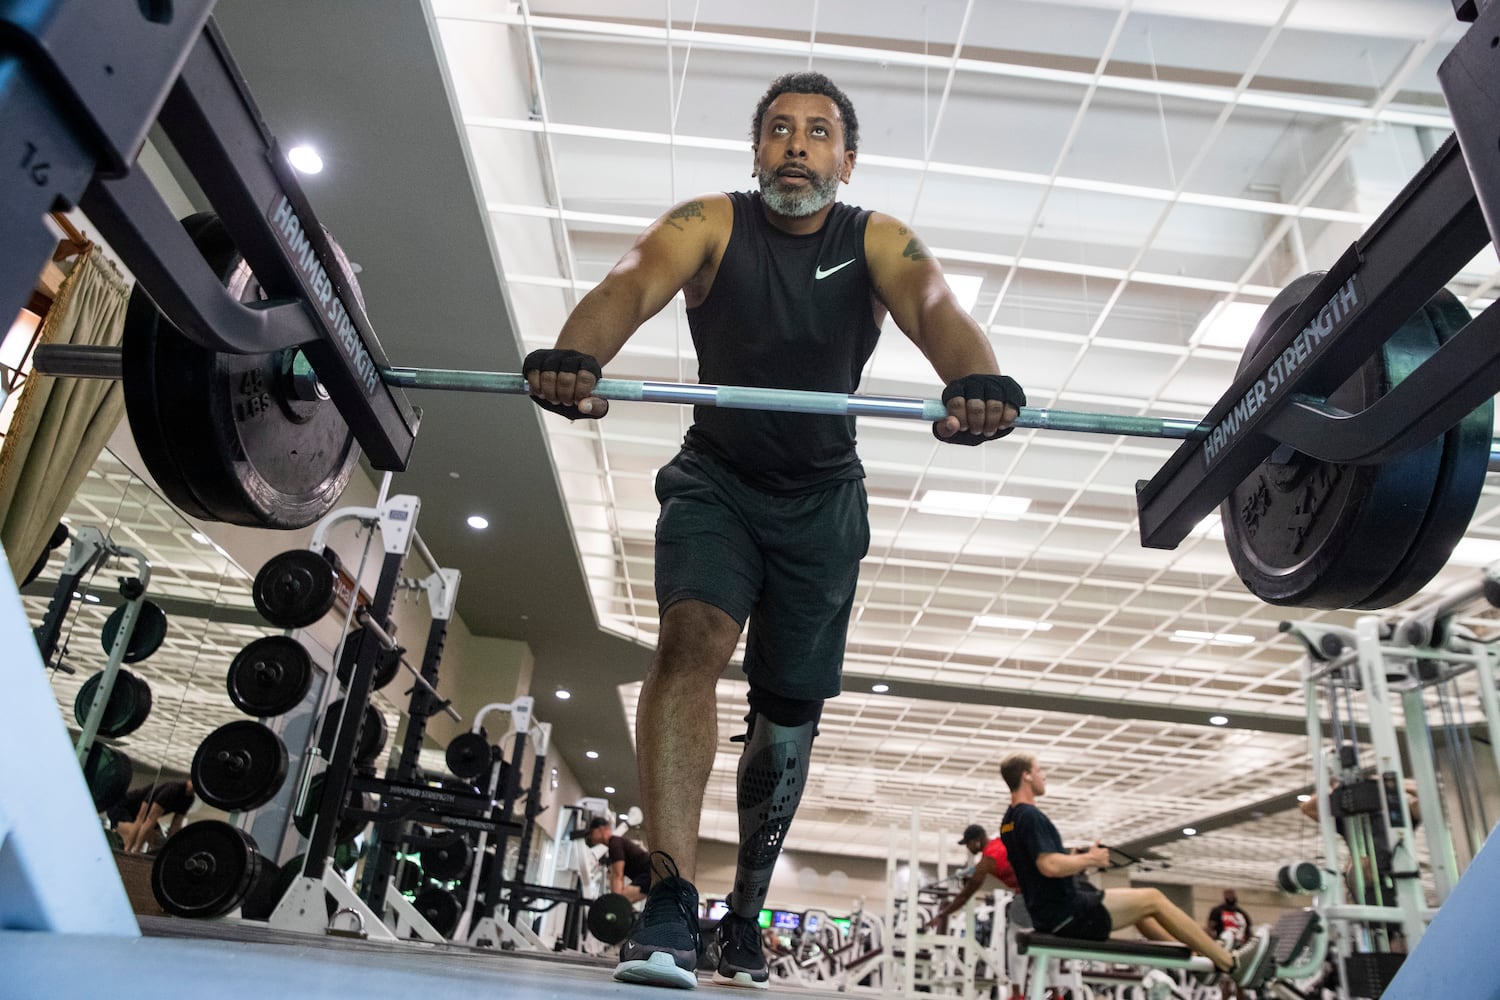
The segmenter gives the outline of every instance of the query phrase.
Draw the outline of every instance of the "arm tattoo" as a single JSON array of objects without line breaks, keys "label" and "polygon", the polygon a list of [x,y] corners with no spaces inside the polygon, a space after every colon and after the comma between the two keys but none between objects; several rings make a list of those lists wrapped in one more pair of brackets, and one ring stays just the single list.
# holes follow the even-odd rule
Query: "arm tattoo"
[{"label": "arm tattoo", "polygon": [[695,219],[702,222],[707,220],[703,212],[703,203],[699,201],[693,201],[677,208],[666,218],[665,223],[682,232],[684,226],[678,225],[678,221],[685,221],[691,219]]},{"label": "arm tattoo", "polygon": [[933,259],[932,255],[919,239],[913,237],[902,252],[903,256],[909,258],[914,262],[927,261]]}]

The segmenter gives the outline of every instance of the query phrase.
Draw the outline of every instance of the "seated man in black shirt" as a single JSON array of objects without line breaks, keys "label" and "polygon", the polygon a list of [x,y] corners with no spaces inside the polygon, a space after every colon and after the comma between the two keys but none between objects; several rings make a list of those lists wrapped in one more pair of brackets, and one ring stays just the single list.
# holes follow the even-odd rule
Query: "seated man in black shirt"
[{"label": "seated man in black shirt", "polygon": [[[121,837],[121,850],[126,853],[141,853],[157,849],[165,839],[178,831],[195,800],[191,779],[139,787],[128,792],[121,801],[106,812],[111,827]],[[169,814],[173,818],[164,837],[160,828],[160,820]]]},{"label": "seated man in black shirt", "polygon": [[623,895],[633,903],[643,899],[650,886],[652,876],[649,852],[638,844],[624,837],[613,834],[610,821],[602,816],[592,820],[587,828],[586,843],[592,847],[608,844],[608,875],[609,891]]},{"label": "seated man in black shirt", "polygon": [[1152,888],[1122,888],[1103,891],[1079,882],[1076,876],[1090,869],[1105,868],[1109,863],[1109,850],[1097,843],[1084,852],[1070,853],[1064,848],[1054,824],[1035,806],[1035,799],[1046,793],[1046,774],[1032,755],[1012,753],[1001,762],[1001,774],[1011,792],[1011,805],[1002,819],[1001,836],[1036,930],[1087,941],[1105,941],[1114,929],[1134,925],[1147,939],[1179,942],[1211,960],[1220,973],[1231,976],[1239,986],[1254,981],[1270,944],[1267,935],[1259,934],[1233,953],[1227,950],[1159,890]]}]

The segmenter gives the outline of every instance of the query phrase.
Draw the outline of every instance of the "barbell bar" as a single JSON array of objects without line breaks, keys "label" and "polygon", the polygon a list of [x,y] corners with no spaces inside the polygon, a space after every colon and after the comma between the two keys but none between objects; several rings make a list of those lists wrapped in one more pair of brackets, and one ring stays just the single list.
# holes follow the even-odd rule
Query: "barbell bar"
[{"label": "barbell bar", "polygon": [[[597,382],[593,395],[609,400],[688,404],[725,408],[827,415],[844,415],[936,421],[948,415],[942,400],[772,388],[607,379]],[[1116,415],[1029,407],[1021,409],[1014,426],[1024,428],[1156,438],[1187,439],[1207,433],[1196,420]],[[386,384],[403,388],[482,392],[519,395],[530,392],[524,376],[515,373],[392,367],[381,370]]]},{"label": "barbell bar", "polygon": [[[604,378],[597,382],[593,395],[612,401],[667,403],[825,415],[840,415],[935,421],[947,415],[946,405],[938,399],[754,387],[648,381]],[[1014,425],[1019,428],[1145,438],[1187,440],[1205,437],[1208,429],[1193,419],[1108,414],[1037,407],[1022,407]],[[398,388],[517,395],[530,394],[527,380],[519,373],[408,367],[382,367],[380,376],[387,385]],[[119,348],[69,345],[38,345],[33,354],[34,369],[41,374],[64,377],[118,379],[122,377]],[[1500,471],[1500,441],[1491,444],[1489,471]]]}]

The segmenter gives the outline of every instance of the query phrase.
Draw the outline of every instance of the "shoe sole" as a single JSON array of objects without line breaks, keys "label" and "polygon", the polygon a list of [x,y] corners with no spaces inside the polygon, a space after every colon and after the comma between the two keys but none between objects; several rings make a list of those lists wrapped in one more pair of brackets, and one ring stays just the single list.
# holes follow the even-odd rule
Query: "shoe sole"
[{"label": "shoe sole", "polygon": [[732,976],[727,976],[722,972],[715,972],[712,982],[716,985],[764,990],[768,989],[768,979],[756,980],[749,972],[737,972]]},{"label": "shoe sole", "polygon": [[621,962],[614,971],[613,978],[618,981],[635,984],[660,986],[683,989],[696,989],[697,977],[695,972],[682,969],[667,951],[659,951],[649,955],[646,959]]}]

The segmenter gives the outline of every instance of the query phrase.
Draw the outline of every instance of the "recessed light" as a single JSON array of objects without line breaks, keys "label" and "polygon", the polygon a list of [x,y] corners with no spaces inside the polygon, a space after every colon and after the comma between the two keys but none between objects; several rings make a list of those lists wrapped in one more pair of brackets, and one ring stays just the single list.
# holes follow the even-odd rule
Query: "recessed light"
[{"label": "recessed light", "polygon": [[885,693],[890,690],[889,685],[882,683],[877,683],[872,685],[871,690],[874,693]]},{"label": "recessed light", "polygon": [[319,173],[323,168],[323,162],[320,156],[311,146],[299,145],[288,150],[287,158],[293,167],[302,173],[313,174]]},{"label": "recessed light", "polygon": [[1219,726],[1225,726],[1229,721],[1227,717],[1222,715],[1215,715],[1209,718],[1210,725]]},{"label": "recessed light", "polygon": [[460,478],[460,473],[451,470],[448,474],[450,478],[456,480]]},{"label": "recessed light", "polygon": [[555,693],[555,697],[560,700],[567,700],[571,698],[571,692],[565,689],[557,689]]},{"label": "recessed light", "polygon": [[600,755],[597,751],[591,750],[585,752],[585,756],[589,759],[598,759]]},{"label": "recessed light", "polygon": [[86,594],[83,598],[85,602],[92,603],[101,603],[101,598],[93,594]]},{"label": "recessed light", "polygon": [[1006,520],[1017,520],[1029,507],[1031,502],[1029,498],[937,490],[928,490],[918,502],[918,513]]},{"label": "recessed light", "polygon": [[1227,633],[1216,633],[1197,630],[1180,629],[1175,631],[1172,637],[1172,641],[1183,642],[1207,642],[1211,644],[1236,645],[1249,645],[1255,643],[1255,637],[1250,635]]},{"label": "recessed light", "polygon": [[1004,616],[981,615],[975,617],[973,624],[977,627],[1013,630],[1033,630],[1041,632],[1052,630],[1052,623],[1028,619]]},{"label": "recessed light", "polygon": [[478,530],[486,530],[489,526],[489,521],[481,515],[472,515],[467,518],[467,524],[472,528]]},{"label": "recessed light", "polygon": [[1198,832],[1196,828],[1190,827],[1182,828],[1183,835],[1191,837],[1196,835]]},{"label": "recessed light", "polygon": [[1304,803],[1311,800],[1311,795],[1307,794],[1299,794],[1297,797],[1297,801],[1300,803]]},{"label": "recessed light", "polygon": [[614,794],[616,791],[616,787],[605,785],[603,791],[607,794]]}]

